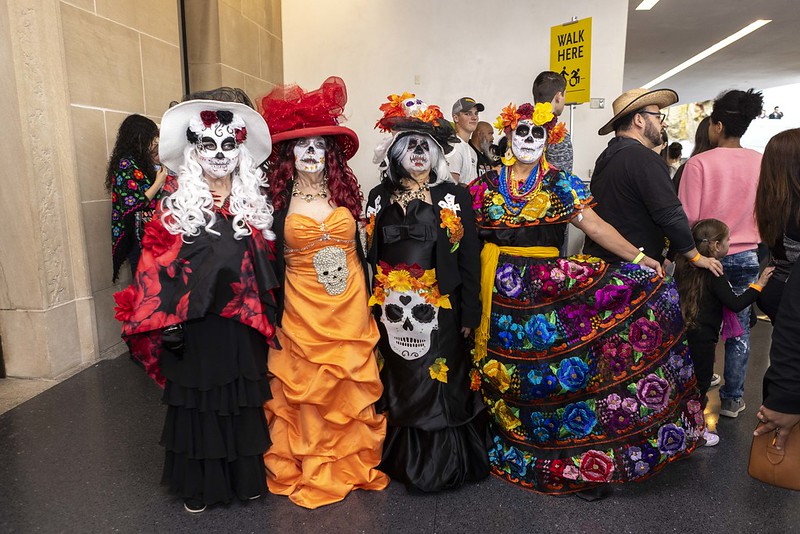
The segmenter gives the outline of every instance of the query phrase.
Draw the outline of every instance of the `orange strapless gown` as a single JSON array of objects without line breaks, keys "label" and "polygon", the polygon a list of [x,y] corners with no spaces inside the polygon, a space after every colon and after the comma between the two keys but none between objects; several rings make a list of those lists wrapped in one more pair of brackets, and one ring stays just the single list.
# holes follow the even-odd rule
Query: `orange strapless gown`
[{"label": "orange strapless gown", "polygon": [[265,404],[272,445],[265,455],[269,489],[272,493],[286,495],[296,504],[311,509],[342,500],[353,489],[382,490],[389,484],[389,478],[378,470],[386,431],[386,418],[375,411],[374,404],[383,392],[373,351],[380,334],[368,307],[363,269],[356,250],[354,219],[346,208],[338,207],[321,223],[301,214],[291,214],[286,218],[285,235],[286,251],[285,306],[281,327],[276,334],[283,350],[270,350],[269,369],[274,376],[270,383],[273,398]]}]

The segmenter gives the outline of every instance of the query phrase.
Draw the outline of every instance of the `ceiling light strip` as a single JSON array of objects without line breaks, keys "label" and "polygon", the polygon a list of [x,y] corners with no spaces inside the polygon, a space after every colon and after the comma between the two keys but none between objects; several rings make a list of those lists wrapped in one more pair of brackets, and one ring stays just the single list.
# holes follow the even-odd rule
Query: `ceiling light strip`
[{"label": "ceiling light strip", "polygon": [[654,5],[658,3],[659,0],[644,0],[634,9],[637,10],[650,10]]},{"label": "ceiling light strip", "polygon": [[772,20],[759,19],[735,33],[696,55],[644,85],[643,87],[648,89],[680,72],[720,50],[769,23]]}]

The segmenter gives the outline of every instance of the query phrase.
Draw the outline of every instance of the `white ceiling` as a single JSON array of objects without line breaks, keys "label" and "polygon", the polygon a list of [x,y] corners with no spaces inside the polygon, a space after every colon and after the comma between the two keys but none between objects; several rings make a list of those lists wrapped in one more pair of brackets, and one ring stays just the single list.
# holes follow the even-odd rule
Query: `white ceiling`
[{"label": "white ceiling", "polygon": [[712,99],[727,89],[768,88],[800,82],[800,2],[796,0],[661,0],[649,11],[635,11],[641,0],[629,0],[624,81],[624,89],[639,87],[758,19],[773,19],[770,23],[657,85],[677,90],[681,104]]}]

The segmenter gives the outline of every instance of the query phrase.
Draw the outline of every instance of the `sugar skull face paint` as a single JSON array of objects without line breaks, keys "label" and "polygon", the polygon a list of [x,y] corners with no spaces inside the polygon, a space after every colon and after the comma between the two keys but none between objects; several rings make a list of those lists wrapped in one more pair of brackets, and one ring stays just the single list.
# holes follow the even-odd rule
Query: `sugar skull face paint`
[{"label": "sugar skull face paint", "polygon": [[324,138],[319,136],[303,138],[298,140],[294,148],[295,168],[300,171],[310,173],[316,173],[324,170],[325,164],[326,144]]},{"label": "sugar skull face paint", "polygon": [[516,159],[524,163],[533,163],[539,160],[543,152],[546,139],[546,133],[543,127],[536,126],[529,120],[520,120],[512,135],[512,151]]},{"label": "sugar skull face paint", "polygon": [[401,159],[401,165],[409,174],[416,173],[422,173],[431,170],[431,159],[429,139],[427,137],[418,135],[410,135],[408,138],[408,145],[406,150]]},{"label": "sugar skull face paint", "polygon": [[200,165],[208,176],[219,179],[231,174],[238,164],[240,150],[235,140],[233,129],[217,123],[203,130],[200,135],[200,139],[197,145],[197,154]]}]

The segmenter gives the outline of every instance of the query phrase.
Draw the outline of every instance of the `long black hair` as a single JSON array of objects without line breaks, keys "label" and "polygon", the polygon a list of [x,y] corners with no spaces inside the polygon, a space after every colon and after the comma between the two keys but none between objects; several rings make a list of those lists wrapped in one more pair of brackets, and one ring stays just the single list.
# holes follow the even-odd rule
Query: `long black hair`
[{"label": "long black hair", "polygon": [[113,181],[121,159],[132,159],[143,173],[151,180],[155,177],[155,162],[151,154],[150,149],[153,140],[159,136],[158,128],[155,122],[148,118],[137,114],[132,114],[123,121],[119,128],[114,148],[108,163],[106,178],[106,189],[110,192],[113,187]]}]

